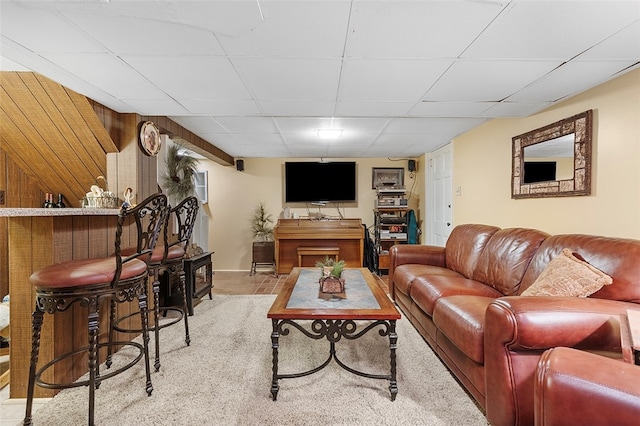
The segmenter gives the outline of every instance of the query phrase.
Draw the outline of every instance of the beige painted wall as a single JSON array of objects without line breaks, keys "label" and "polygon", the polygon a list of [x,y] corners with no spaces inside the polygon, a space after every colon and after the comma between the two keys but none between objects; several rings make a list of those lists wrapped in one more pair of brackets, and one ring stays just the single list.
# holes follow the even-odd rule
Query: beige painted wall
[{"label": "beige painted wall", "polygon": [[[583,233],[640,239],[640,70],[635,70],[526,119],[499,119],[493,120],[455,139],[453,143],[454,188],[461,186],[461,196],[454,196],[454,224],[471,223],[483,223],[506,227],[532,227],[551,233]],[[589,109],[594,110],[594,140],[591,196],[511,200],[511,138]]]},{"label": "beige painted wall", "polygon": [[[244,162],[244,172],[239,172],[233,167],[225,167],[211,161],[201,161],[198,168],[202,170],[208,170],[209,188],[209,203],[204,206],[206,214],[210,217],[209,230],[209,247],[214,253],[214,270],[249,270],[251,265],[251,253],[252,241],[250,220],[254,209],[259,201],[264,201],[268,211],[276,222],[282,215],[282,211],[285,207],[283,181],[285,161],[317,161],[317,159],[247,158]],[[330,159],[334,161],[356,161],[358,184],[357,191],[358,203],[340,205],[340,211],[345,218],[359,218],[369,227],[373,226],[373,208],[375,197],[375,191],[371,189],[373,167],[392,167],[405,169],[405,185],[411,192],[410,205],[419,216],[418,205],[424,205],[420,195],[424,192],[422,165],[423,158],[417,159],[418,169],[417,173],[411,174],[406,170],[407,160],[391,160],[384,158],[361,158],[357,159]],[[320,211],[326,216],[340,217],[334,203],[322,208],[309,205],[309,212],[303,204],[291,205],[291,213],[298,213],[300,217]]]}]

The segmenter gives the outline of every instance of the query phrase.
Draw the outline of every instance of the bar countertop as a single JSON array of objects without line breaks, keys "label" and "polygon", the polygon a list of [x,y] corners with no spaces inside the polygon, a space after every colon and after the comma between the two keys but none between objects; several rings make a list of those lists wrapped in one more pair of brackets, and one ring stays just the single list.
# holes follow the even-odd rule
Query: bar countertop
[{"label": "bar countertop", "polygon": [[94,216],[117,215],[121,209],[80,208],[0,208],[0,217],[33,217],[56,216]]}]

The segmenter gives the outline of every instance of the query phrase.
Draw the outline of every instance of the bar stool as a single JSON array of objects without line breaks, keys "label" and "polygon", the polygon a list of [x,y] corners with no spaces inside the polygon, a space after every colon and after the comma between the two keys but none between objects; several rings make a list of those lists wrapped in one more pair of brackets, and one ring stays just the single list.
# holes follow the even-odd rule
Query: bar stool
[{"label": "bar stool", "polygon": [[[154,366],[156,372],[160,370],[160,348],[159,344],[160,338],[159,333],[160,329],[168,327],[183,320],[185,328],[185,343],[189,347],[190,341],[188,322],[188,310],[185,272],[183,263],[187,247],[191,238],[195,221],[199,208],[199,200],[195,197],[191,196],[182,201],[174,208],[170,208],[163,230],[164,243],[157,246],[154,250],[148,265],[149,276],[153,277],[152,287],[153,291],[153,300],[154,326],[149,327],[149,330],[154,332],[155,342],[155,357]],[[161,306],[159,295],[162,287],[166,295],[170,295],[172,277],[178,276],[179,287],[182,299],[181,306]],[[130,317],[137,314],[137,312],[115,319],[115,304],[112,303],[112,328],[117,331],[124,332],[139,332],[139,329],[126,328],[119,326],[121,322]],[[178,316],[162,323],[160,321],[160,312],[166,316],[169,311],[177,312]],[[169,232],[173,219],[175,222],[177,239],[170,241]],[[110,352],[106,361],[110,363]]]},{"label": "bar stool", "polygon": [[[67,261],[45,267],[31,275],[30,280],[36,291],[35,309],[32,316],[33,329],[27,400],[24,425],[32,425],[32,408],[35,385],[49,389],[61,389],[83,386],[89,386],[88,425],[94,425],[95,392],[101,382],[130,368],[144,357],[146,373],[145,391],[150,396],[153,390],[150,374],[148,343],[148,310],[147,305],[148,261],[157,241],[161,225],[165,222],[168,212],[167,197],[161,193],[151,196],[131,210],[121,209],[118,217],[115,238],[115,255],[110,257]],[[65,311],[75,304],[87,307],[88,337],[88,346],[61,355],[37,369],[40,344],[40,336],[45,312],[51,314]],[[142,344],[130,341],[119,341],[99,342],[99,310],[101,302],[106,299],[119,303],[130,302],[137,298],[142,328]],[[46,383],[40,376],[57,362],[88,352],[89,379],[69,383]],[[105,375],[100,374],[99,348],[130,345],[140,351],[134,359]],[[135,226],[137,243],[135,253],[128,256],[121,254],[121,242],[124,225],[132,222]]]}]

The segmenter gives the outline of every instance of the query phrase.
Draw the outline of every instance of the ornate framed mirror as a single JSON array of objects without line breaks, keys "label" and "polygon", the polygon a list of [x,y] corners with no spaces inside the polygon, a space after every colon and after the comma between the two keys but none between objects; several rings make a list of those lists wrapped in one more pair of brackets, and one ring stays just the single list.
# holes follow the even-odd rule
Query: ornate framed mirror
[{"label": "ornate framed mirror", "polygon": [[591,191],[592,116],[592,109],[512,138],[512,199],[590,195]]}]

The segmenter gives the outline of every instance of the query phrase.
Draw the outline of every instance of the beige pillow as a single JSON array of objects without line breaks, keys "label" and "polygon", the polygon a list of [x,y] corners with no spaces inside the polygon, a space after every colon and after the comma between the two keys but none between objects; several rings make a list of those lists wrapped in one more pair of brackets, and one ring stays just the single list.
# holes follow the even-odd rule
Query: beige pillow
[{"label": "beige pillow", "polygon": [[569,249],[565,248],[559,255],[550,262],[533,284],[522,293],[522,296],[563,296],[586,297],[601,289],[604,285],[608,285],[612,283],[612,278],[588,263],[578,255],[574,253]]}]

